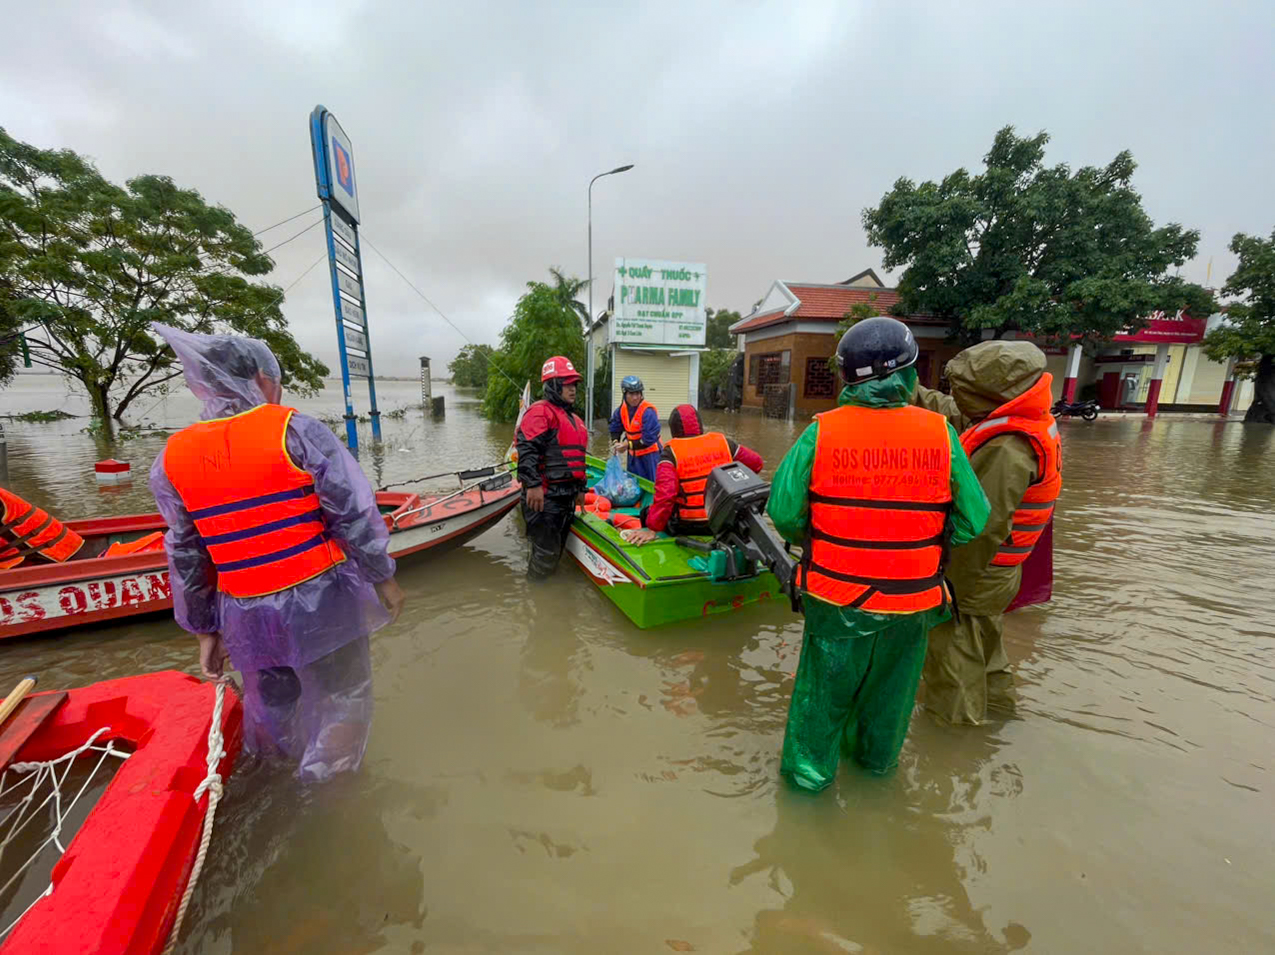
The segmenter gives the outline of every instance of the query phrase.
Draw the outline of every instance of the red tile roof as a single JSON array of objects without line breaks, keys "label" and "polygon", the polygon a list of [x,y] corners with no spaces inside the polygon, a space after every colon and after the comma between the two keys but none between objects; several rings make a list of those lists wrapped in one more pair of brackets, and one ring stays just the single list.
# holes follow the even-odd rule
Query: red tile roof
[{"label": "red tile roof", "polygon": [[786,284],[787,288],[800,300],[800,305],[794,314],[799,318],[817,319],[826,318],[840,320],[852,306],[863,303],[872,304],[881,314],[888,314],[891,307],[897,303],[899,296],[895,289],[875,289],[859,287]]},{"label": "red tile roof", "polygon": [[[742,333],[784,322],[798,319],[838,323],[852,307],[859,304],[870,304],[881,314],[888,315],[899,299],[897,290],[831,285],[784,283],[784,286],[800,301],[795,310],[789,314],[784,308],[770,310],[750,317],[732,329],[735,334]],[[946,324],[943,320],[927,315],[904,315],[905,321],[926,324]]]}]

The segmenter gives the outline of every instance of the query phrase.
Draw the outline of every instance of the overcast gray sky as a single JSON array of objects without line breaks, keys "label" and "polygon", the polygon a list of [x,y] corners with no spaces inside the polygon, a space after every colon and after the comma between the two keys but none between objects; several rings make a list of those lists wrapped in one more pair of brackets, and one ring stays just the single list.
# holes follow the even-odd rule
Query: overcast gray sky
[{"label": "overcast gray sky", "polygon": [[[354,144],[364,231],[474,341],[494,343],[526,281],[544,278],[551,264],[583,277],[586,265],[586,185],[592,174],[631,161],[637,168],[594,187],[594,260],[598,302],[609,292],[615,255],[706,262],[709,305],[746,311],[775,278],[834,283],[880,260],[866,245],[859,218],[901,175],[934,179],[961,165],[976,169],[999,126],[1051,133],[1048,161],[1099,165],[1129,147],[1140,165],[1135,182],[1153,219],[1202,229],[1200,255],[1183,273],[1219,285],[1234,264],[1225,247],[1235,231],[1269,234],[1275,222],[1272,188],[1275,2],[1249,2],[870,2],[420,3],[347,0],[221,0],[211,3],[44,0],[5,8],[5,54],[0,59],[0,123],[21,140],[79,150],[117,181],[142,172],[166,173],[259,228],[315,204],[307,120],[320,101],[337,115]],[[414,375],[419,353],[447,361],[465,342],[374,256],[365,251],[369,318],[378,373]],[[302,344],[336,368],[330,288],[320,265],[288,297],[285,310]],[[273,282],[288,285],[323,251],[318,228],[278,252]],[[289,225],[264,239],[287,238]]]}]

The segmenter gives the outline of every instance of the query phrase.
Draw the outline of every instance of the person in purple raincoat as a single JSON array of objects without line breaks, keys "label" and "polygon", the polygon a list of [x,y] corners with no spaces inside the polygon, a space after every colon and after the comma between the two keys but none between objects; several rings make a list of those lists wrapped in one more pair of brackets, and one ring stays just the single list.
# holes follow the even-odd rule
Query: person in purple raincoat
[{"label": "person in purple raincoat", "polygon": [[[279,364],[265,342],[239,336],[195,334],[156,324],[152,329],[170,345],[181,362],[187,384],[203,404],[202,422],[172,437],[151,468],[149,484],[168,527],[165,539],[176,621],[199,638],[201,668],[208,679],[223,679],[226,655],[244,678],[245,742],[250,750],[296,760],[300,778],[316,780],[359,768],[366,746],[372,713],[372,681],[368,636],[398,616],[405,599],[395,580],[396,563],[388,554],[388,533],[366,476],[326,424],[278,405],[282,395]],[[293,488],[286,496],[305,499],[304,513],[272,521],[280,494],[263,494],[259,461],[282,451]],[[228,480],[210,461],[219,454],[243,465],[242,483],[230,476],[231,487],[242,487],[243,500],[207,508],[208,487]],[[298,545],[280,549],[288,531],[273,528],[304,521],[320,532],[304,544],[320,540],[317,562],[312,549],[299,559],[311,562],[296,571]],[[262,442],[244,441],[243,422],[284,430],[284,441],[271,452],[251,453]],[[287,584],[268,593],[252,587],[245,573]],[[227,534],[208,515],[225,520],[227,512],[246,529]]]}]

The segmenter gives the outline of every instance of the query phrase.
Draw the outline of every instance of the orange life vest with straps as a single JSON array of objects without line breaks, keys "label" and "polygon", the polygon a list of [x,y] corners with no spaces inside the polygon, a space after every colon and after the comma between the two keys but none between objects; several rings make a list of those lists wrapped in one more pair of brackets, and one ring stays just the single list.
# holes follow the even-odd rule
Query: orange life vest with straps
[{"label": "orange life vest with straps", "polygon": [[193,424],[169,439],[164,454],[164,471],[185,505],[217,569],[217,589],[237,599],[280,592],[323,573],[346,559],[339,545],[329,538],[311,476],[293,463],[285,447],[287,424],[295,409],[267,403],[240,415]]},{"label": "orange life vest with straps", "polygon": [[674,515],[681,524],[707,522],[708,517],[704,504],[704,497],[708,476],[715,467],[730,463],[733,459],[727,440],[721,433],[711,432],[697,436],[670,439],[666,446],[673,457],[678,481],[678,488]]},{"label": "orange life vest with straps", "polygon": [[9,569],[22,563],[28,555],[37,555],[53,562],[63,562],[71,558],[83,545],[82,538],[42,509],[35,507],[14,493],[0,486],[0,570]]},{"label": "orange life vest with straps", "polygon": [[655,407],[643,399],[630,418],[628,402],[622,402],[620,406],[620,420],[630,444],[629,455],[639,457],[661,451],[658,441],[640,450],[634,450],[634,445],[642,441],[643,429],[643,420],[645,413],[648,409],[654,411]]},{"label": "orange life vest with straps", "polygon": [[911,614],[942,606],[948,597],[943,577],[947,548],[947,519],[951,506],[951,446],[945,417],[913,406],[883,409],[844,406],[817,416],[819,432],[809,488],[810,532],[797,578],[804,591],[831,604],[887,614]]},{"label": "orange life vest with straps", "polygon": [[991,561],[994,566],[1018,566],[1026,561],[1050,520],[1062,486],[1061,467],[1061,447],[1058,427],[1049,409],[1052,398],[1052,376],[1046,372],[1030,390],[996,409],[984,420],[966,430],[961,436],[962,445],[970,459],[987,441],[1004,434],[1017,434],[1028,439],[1037,456],[1037,479],[1028,488],[1013,516],[1011,531]]}]

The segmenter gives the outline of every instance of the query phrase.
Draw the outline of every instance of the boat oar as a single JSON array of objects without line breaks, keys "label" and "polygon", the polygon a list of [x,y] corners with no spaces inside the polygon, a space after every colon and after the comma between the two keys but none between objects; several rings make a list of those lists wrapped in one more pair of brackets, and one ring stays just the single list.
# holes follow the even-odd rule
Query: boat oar
[{"label": "boat oar", "polygon": [[37,683],[36,676],[28,676],[21,680],[0,705],[0,771],[7,767],[22,747],[54,714],[67,698],[67,692],[46,693],[28,700],[27,696]]},{"label": "boat oar", "polygon": [[26,696],[35,686],[38,681],[36,676],[29,675],[20,680],[0,704],[0,727],[18,706]]},{"label": "boat oar", "polygon": [[494,476],[499,469],[504,469],[504,464],[498,464],[475,469],[463,470],[453,470],[414,478],[407,481],[390,484],[379,487],[377,491],[385,491],[395,487],[407,486],[447,476],[457,476],[462,483],[466,481]]}]

